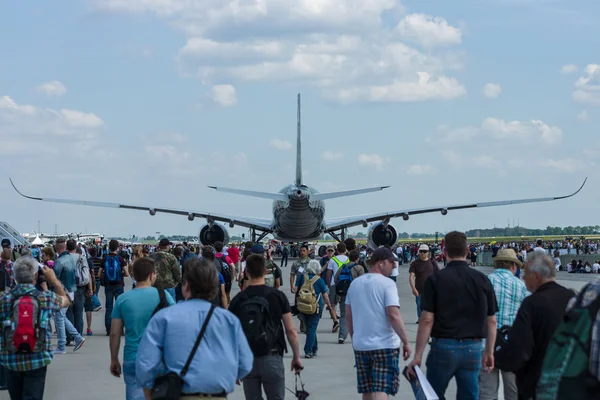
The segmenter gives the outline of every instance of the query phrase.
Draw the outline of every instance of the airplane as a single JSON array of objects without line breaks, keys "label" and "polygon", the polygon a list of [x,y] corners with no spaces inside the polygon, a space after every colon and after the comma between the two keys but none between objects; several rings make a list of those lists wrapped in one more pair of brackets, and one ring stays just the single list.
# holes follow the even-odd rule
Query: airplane
[{"label": "airplane", "polygon": [[210,186],[209,188],[222,192],[237,194],[273,200],[272,219],[236,216],[183,209],[162,208],[150,206],[142,206],[117,203],[35,197],[22,194],[9,177],[10,182],[17,193],[26,198],[41,201],[68,204],[147,211],[153,217],[157,212],[186,216],[190,222],[197,218],[206,219],[206,223],[199,231],[199,241],[205,245],[211,245],[218,241],[228,244],[229,235],[224,223],[232,229],[235,225],[251,229],[253,243],[261,240],[271,233],[275,239],[287,242],[308,242],[320,239],[327,233],[338,241],[344,241],[347,228],[360,225],[365,228],[369,227],[368,234],[368,245],[374,248],[384,245],[394,246],[397,240],[397,231],[390,223],[391,219],[400,217],[406,221],[413,215],[438,212],[445,216],[450,211],[474,208],[493,207],[507,205],[553,201],[569,198],[580,192],[587,181],[587,176],[579,189],[574,193],[564,196],[509,200],[417,208],[329,219],[325,218],[325,200],[340,198],[384,190],[390,186],[381,186],[351,190],[321,193],[315,189],[304,184],[302,177],[301,138],[301,99],[298,93],[297,102],[297,137],[295,182],[274,193]]}]

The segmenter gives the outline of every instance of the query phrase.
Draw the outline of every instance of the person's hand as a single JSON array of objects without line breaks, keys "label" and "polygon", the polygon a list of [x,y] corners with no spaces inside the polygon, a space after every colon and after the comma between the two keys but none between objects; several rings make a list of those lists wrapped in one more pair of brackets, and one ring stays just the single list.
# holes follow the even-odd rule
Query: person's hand
[{"label": "person's hand", "polygon": [[53,282],[57,280],[54,270],[44,265],[42,265],[41,268],[43,274],[47,281],[49,281]]},{"label": "person's hand", "polygon": [[241,381],[238,379],[236,379],[236,385],[240,386],[241,385]]},{"label": "person's hand", "polygon": [[292,371],[295,371],[296,374],[299,374],[302,369],[303,371],[303,366],[301,361],[299,357],[295,358],[292,359],[291,368]]},{"label": "person's hand", "polygon": [[407,374],[409,377],[413,377],[416,378],[416,372],[414,371],[414,367],[417,366],[421,367],[421,362],[422,362],[421,358],[417,358],[415,355],[415,357],[411,363],[407,366]]},{"label": "person's hand", "polygon": [[412,353],[412,351],[410,345],[407,343],[403,343],[402,353],[403,355],[403,360],[405,361],[409,359]]},{"label": "person's hand", "polygon": [[418,297],[419,296],[419,292],[415,289],[413,289],[412,292],[415,297]]},{"label": "person's hand", "polygon": [[493,353],[490,354],[484,353],[482,361],[483,368],[484,372],[489,373],[493,370],[494,366],[494,357]]},{"label": "person's hand", "polygon": [[295,294],[295,287],[292,286],[291,289],[290,288],[292,294]]},{"label": "person's hand", "polygon": [[111,361],[110,370],[111,374],[116,377],[119,378],[121,374],[121,365],[119,361],[117,360],[115,361]]},{"label": "person's hand", "polygon": [[93,292],[92,290],[88,290],[87,295],[88,297],[92,297],[93,296]]}]

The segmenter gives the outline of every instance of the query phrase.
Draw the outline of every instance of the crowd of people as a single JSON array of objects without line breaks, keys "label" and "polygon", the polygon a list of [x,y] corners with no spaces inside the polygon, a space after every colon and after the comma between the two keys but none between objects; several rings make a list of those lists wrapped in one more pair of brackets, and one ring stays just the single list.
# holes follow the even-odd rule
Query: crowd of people
[{"label": "crowd of people", "polygon": [[[292,351],[290,369],[300,375],[305,361],[319,356],[318,327],[326,312],[341,346],[351,337],[356,369],[357,389],[364,399],[379,400],[397,394],[400,382],[400,358],[409,362],[406,377],[413,381],[429,344],[426,377],[441,400],[450,382],[455,377],[458,399],[496,399],[501,376],[506,399],[558,399],[562,393],[578,393],[577,399],[600,398],[600,317],[600,281],[588,284],[579,295],[555,282],[556,266],[542,242],[521,252],[500,244],[494,255],[494,272],[488,276],[473,268],[472,253],[481,250],[477,245],[469,245],[463,232],[449,232],[441,244],[443,265],[434,259],[439,247],[425,244],[370,249],[350,239],[327,247],[319,259],[307,243],[295,246],[298,258],[291,263],[289,283],[283,281],[282,268],[287,268],[286,248],[249,242],[227,246],[218,241],[211,246],[172,244],[166,237],[154,245],[128,246],[111,239],[105,246],[58,239],[50,246],[22,248],[18,257],[9,242],[2,241],[0,317],[4,326],[0,341],[0,389],[8,389],[11,400],[42,400],[46,371],[54,356],[66,354],[70,344],[73,352],[81,351],[91,331],[93,313],[105,308],[104,326],[109,337],[110,371],[116,377],[124,377],[127,400],[164,399],[175,390],[182,399],[224,399],[241,383],[246,399],[262,399],[263,390],[269,400],[286,398],[284,354]],[[414,352],[411,347],[401,312],[397,281],[399,264],[409,262],[409,283],[417,308],[418,333]],[[564,350],[565,342],[558,343],[557,335],[571,347],[557,367],[548,353]],[[300,331],[305,337],[302,351],[293,316],[299,319]],[[104,286],[105,302],[102,306],[97,293]],[[587,315],[587,325],[571,323]],[[133,281],[132,290],[125,290],[126,277]],[[294,300],[290,301],[284,292],[287,284]],[[279,265],[272,258],[277,252],[282,256]],[[52,331],[57,335],[57,345],[52,347]],[[123,359],[119,354],[124,336]],[[84,332],[84,312],[88,327]]]}]

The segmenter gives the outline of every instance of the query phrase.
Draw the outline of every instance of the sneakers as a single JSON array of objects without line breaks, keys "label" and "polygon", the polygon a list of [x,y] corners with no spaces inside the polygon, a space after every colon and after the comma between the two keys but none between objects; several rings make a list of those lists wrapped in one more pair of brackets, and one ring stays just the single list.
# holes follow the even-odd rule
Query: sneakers
[{"label": "sneakers", "polygon": [[335,321],[333,325],[332,332],[333,333],[338,332],[340,328],[340,325],[338,321]]},{"label": "sneakers", "polygon": [[93,334],[92,330],[91,329],[87,329],[87,336],[92,336]]},{"label": "sneakers", "polygon": [[66,350],[61,350],[55,349],[53,352],[54,355],[62,355],[66,354]]},{"label": "sneakers", "polygon": [[103,307],[101,306],[99,306],[93,309],[93,312],[97,312],[101,310],[102,310]]},{"label": "sneakers", "polygon": [[311,353],[306,353],[305,356],[306,359],[310,359],[314,357],[315,356]]},{"label": "sneakers", "polygon": [[338,344],[343,344],[345,343],[345,339],[341,338],[338,339]]},{"label": "sneakers", "polygon": [[76,344],[73,350],[73,352],[75,352],[79,350],[84,344],[86,340],[86,339],[82,337],[82,340],[78,342],[76,342]]}]

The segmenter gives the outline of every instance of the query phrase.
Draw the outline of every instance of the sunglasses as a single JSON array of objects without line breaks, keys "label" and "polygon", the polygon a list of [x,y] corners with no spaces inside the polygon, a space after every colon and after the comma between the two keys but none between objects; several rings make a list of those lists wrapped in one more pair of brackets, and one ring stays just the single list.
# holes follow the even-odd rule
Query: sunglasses
[{"label": "sunglasses", "polygon": [[430,251],[426,250],[420,250],[419,253],[427,253]]}]

